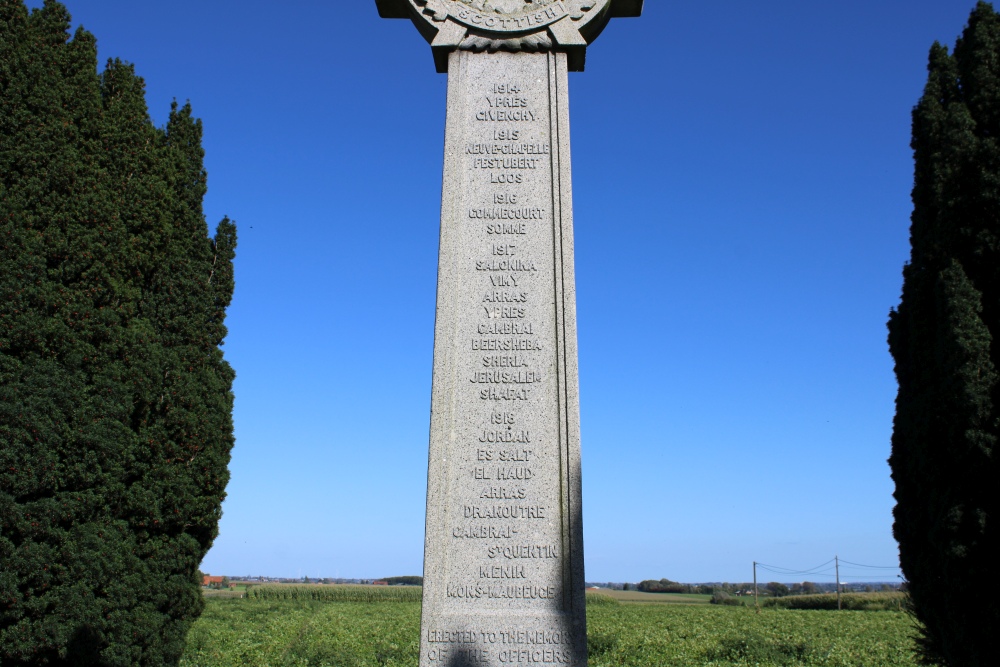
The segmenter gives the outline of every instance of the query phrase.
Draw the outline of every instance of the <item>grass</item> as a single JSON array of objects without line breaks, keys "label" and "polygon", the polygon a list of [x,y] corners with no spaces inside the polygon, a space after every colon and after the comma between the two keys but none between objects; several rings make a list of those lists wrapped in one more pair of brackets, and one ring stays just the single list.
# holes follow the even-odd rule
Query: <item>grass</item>
[{"label": "grass", "polygon": [[[642,604],[622,603],[604,594],[588,595],[588,644],[591,667],[751,667],[791,666],[812,667],[916,667],[912,620],[903,612],[764,610],[693,603],[671,604]],[[180,664],[184,667],[416,667],[418,653],[420,601],[386,600],[374,602],[338,601],[290,598],[207,599],[205,612],[189,634],[187,651]]]}]

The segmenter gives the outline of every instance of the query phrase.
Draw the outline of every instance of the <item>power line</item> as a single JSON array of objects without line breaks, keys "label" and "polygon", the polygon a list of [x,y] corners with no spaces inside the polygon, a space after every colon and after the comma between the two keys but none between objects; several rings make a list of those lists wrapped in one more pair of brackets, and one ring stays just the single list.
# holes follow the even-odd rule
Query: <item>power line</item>
[{"label": "power line", "polygon": [[873,569],[883,569],[900,570],[899,566],[876,566],[866,565],[855,563],[841,559],[840,560],[841,563],[852,565],[858,567]]},{"label": "power line", "polygon": [[835,558],[808,570],[793,570],[779,566],[767,565],[768,564],[757,563],[757,566],[779,574],[812,574],[816,573],[825,567],[835,562]]},{"label": "power line", "polygon": [[781,569],[771,569],[770,567],[762,566],[758,563],[758,567],[777,574],[799,574],[823,576],[834,576],[834,568],[828,568],[824,570],[796,571]]}]

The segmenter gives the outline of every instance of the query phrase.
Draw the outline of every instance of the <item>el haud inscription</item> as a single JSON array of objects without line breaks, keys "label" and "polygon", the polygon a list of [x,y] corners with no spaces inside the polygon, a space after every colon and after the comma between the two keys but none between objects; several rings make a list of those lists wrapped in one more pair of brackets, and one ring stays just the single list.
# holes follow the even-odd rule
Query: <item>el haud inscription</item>
[{"label": "el haud inscription", "polygon": [[613,18],[640,15],[642,0],[376,0],[381,17],[410,19],[429,42],[438,71],[449,73],[433,372],[420,667],[563,665],[583,666],[587,664],[583,558],[575,298],[567,72],[583,70],[587,46]]}]

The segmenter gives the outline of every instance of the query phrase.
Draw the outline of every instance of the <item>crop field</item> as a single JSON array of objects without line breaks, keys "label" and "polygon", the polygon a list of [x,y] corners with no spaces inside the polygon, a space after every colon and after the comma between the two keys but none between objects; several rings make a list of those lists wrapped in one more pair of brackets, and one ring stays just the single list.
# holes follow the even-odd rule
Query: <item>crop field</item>
[{"label": "crop field", "polygon": [[[696,667],[749,666],[916,667],[912,622],[906,614],[893,611],[822,611],[764,609],[759,614],[748,608],[692,604],[647,604],[621,603],[602,595],[588,602],[588,639],[591,667]],[[262,596],[243,599],[207,599],[205,613],[192,629],[182,667],[417,667],[420,601],[384,598],[368,601],[281,596]]]},{"label": "crop field", "polygon": [[766,609],[757,615],[752,608],[684,605],[651,605],[619,604],[588,608],[588,640],[591,667],[659,665],[675,667],[761,666],[914,667],[918,664],[914,655],[913,624],[909,616],[901,612],[818,611]]},{"label": "crop field", "polygon": [[652,593],[637,591],[611,590],[602,589],[596,595],[607,595],[619,601],[637,603],[668,604],[709,604],[712,596],[699,594]]}]

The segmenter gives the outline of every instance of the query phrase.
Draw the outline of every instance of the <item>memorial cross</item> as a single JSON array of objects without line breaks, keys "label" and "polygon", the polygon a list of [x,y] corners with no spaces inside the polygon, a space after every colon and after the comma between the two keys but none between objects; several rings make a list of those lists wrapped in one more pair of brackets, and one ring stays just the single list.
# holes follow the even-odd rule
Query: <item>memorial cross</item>
[{"label": "memorial cross", "polygon": [[430,44],[437,70],[449,74],[433,368],[420,667],[587,665],[580,470],[579,413],[567,71],[583,71],[586,49],[613,17],[639,16],[643,0],[375,0],[382,18],[410,18]]}]

